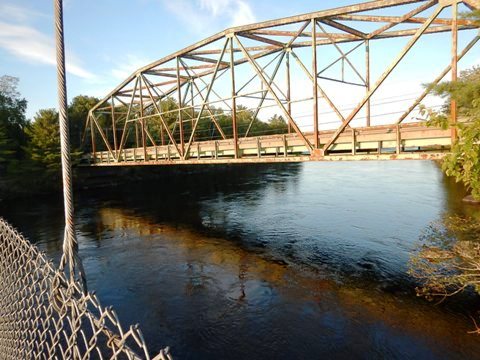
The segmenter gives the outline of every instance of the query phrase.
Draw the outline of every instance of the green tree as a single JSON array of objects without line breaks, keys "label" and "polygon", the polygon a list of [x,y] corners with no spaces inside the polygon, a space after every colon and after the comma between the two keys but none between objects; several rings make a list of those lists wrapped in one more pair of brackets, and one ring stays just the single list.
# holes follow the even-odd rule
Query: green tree
[{"label": "green tree", "polygon": [[[451,102],[447,100],[443,108],[440,112],[429,111],[431,120],[428,122],[433,125],[440,126],[446,129],[450,126],[455,126],[458,130],[459,140],[452,146],[451,153],[446,156],[442,166],[447,175],[455,177],[457,182],[463,182],[471,192],[474,199],[480,200],[480,67],[474,67],[461,73],[458,80],[454,82],[445,82],[433,87],[434,93],[443,97],[449,100],[456,100],[458,108],[459,120],[457,124],[452,123],[448,105]],[[462,16],[474,21],[476,25],[480,25],[480,10],[475,10]]]},{"label": "green tree", "polygon": [[13,143],[11,139],[9,138],[7,129],[5,125],[5,124],[0,123],[0,169],[5,168],[7,163],[12,160],[11,159],[12,155],[15,153],[14,148],[15,148]]},{"label": "green tree", "polygon": [[20,96],[20,94],[17,89],[19,81],[20,80],[16,77],[11,76],[7,75],[4,75],[0,77],[0,93],[1,93],[6,96],[14,99],[18,99]]},{"label": "green tree", "polygon": [[27,122],[25,115],[27,105],[27,101],[21,97],[17,90],[18,84],[18,78],[5,75],[0,78],[0,131],[2,139],[0,146],[4,160],[4,164],[13,163],[22,158],[23,154],[22,147],[26,144],[25,129]]},{"label": "green tree", "polygon": [[98,98],[82,95],[74,97],[68,107],[68,113],[70,128],[69,127],[70,135],[70,141],[72,150],[77,150],[82,148],[82,139],[86,121],[89,111],[99,102]]},{"label": "green tree", "polygon": [[284,118],[280,115],[275,114],[275,115],[270,118],[268,122],[268,124],[272,132],[278,134],[285,133],[288,131],[288,127],[287,123]]},{"label": "green tree", "polygon": [[26,150],[33,165],[37,171],[41,172],[41,174],[57,180],[60,176],[61,162],[60,143],[60,139],[58,117],[58,113],[53,109],[45,109],[39,111],[35,116],[32,124],[27,129],[27,133],[29,137],[29,141]]},{"label": "green tree", "polygon": [[[475,199],[480,200],[480,67],[474,67],[474,68],[461,72],[458,80],[454,82],[445,82],[438,85],[433,88],[435,94],[444,97],[447,101],[443,109],[439,112],[434,112],[430,111],[430,117],[429,124],[446,128],[450,126],[455,126],[458,130],[459,140],[452,146],[451,153],[446,156],[442,166],[447,175],[455,177],[456,181],[463,182],[470,191]],[[457,101],[459,120],[456,124],[452,123],[448,105],[452,99]]]}]

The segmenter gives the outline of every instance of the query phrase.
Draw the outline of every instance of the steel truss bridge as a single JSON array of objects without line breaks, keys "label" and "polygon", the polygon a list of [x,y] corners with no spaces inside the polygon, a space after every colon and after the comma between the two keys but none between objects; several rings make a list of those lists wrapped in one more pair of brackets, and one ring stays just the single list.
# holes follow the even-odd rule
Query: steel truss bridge
[{"label": "steel truss bridge", "polygon": [[[432,159],[441,157],[456,139],[456,130],[427,127],[424,122],[405,122],[429,94],[431,87],[427,87],[410,105],[399,113],[390,115],[389,125],[372,125],[372,96],[382,92],[382,86],[418,41],[425,36],[431,36],[433,42],[442,33],[451,33],[447,41],[441,39],[450,55],[445,67],[431,83],[436,84],[446,78],[457,80],[457,62],[472,49],[479,39],[477,30],[463,49],[458,47],[458,31],[477,29],[477,23],[458,14],[480,8],[479,0],[384,0],[368,2],[243,26],[228,29],[139,69],[113,90],[89,112],[84,137],[92,148],[88,158],[90,165],[150,165],[327,160],[390,159]],[[371,80],[371,42],[380,43],[393,38],[405,38],[406,43],[376,80]],[[285,118],[287,126],[277,134],[256,133],[252,130],[261,113],[273,112]],[[341,110],[330,92],[332,84],[343,87],[345,96],[349,98],[355,89],[362,89],[357,103],[346,112]],[[323,105],[336,116],[335,128],[325,125],[320,109]],[[457,122],[457,105],[451,101],[451,122]],[[311,112],[305,117],[298,114],[306,108]],[[387,46],[381,51],[391,53],[394,47]],[[299,89],[299,79],[302,75],[306,80]],[[319,59],[330,61],[321,67]],[[432,56],[431,63],[437,63],[436,56]]]}]

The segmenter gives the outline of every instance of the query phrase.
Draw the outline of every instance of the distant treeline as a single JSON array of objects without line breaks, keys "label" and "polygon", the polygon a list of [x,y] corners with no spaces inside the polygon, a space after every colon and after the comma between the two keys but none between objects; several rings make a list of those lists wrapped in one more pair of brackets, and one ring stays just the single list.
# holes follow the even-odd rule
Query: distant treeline
[{"label": "distant treeline", "polygon": [[[225,104],[226,109],[210,106],[203,110],[196,128],[194,137],[196,141],[222,139],[222,134],[227,138],[233,138],[232,114],[233,110]],[[255,111],[239,104],[236,109],[236,118],[238,137],[280,134],[288,132],[288,125],[284,118],[278,115],[273,115],[267,122],[261,121]],[[160,102],[160,108],[164,122],[166,123],[176,142],[180,142],[179,115],[179,108],[178,103],[173,97],[167,97]],[[155,107],[146,107],[141,113],[149,119],[145,123],[146,129],[156,143],[162,145],[162,138],[165,145],[170,141]],[[181,111],[184,138],[185,142],[189,139],[195,122],[199,115],[199,111],[185,104]],[[129,123],[126,131],[125,147],[141,147],[139,123]],[[112,135],[112,119],[110,110],[99,110],[96,114],[97,122],[109,139]],[[115,111],[116,115],[115,119],[117,138],[121,136],[128,111],[128,106],[117,106]],[[132,106],[129,118],[140,117],[140,110],[138,106]],[[100,136],[96,136],[96,150],[106,150]],[[92,146],[87,142],[87,147]]]},{"label": "distant treeline", "polygon": [[[58,115],[56,109],[44,109],[39,111],[30,122],[26,117],[27,100],[23,98],[17,90],[18,78],[3,75],[0,79],[0,198],[12,197],[24,194],[41,193],[51,192],[60,188],[61,182],[60,145]],[[99,101],[95,97],[78,96],[73,99],[68,108],[73,158],[77,161],[82,151],[81,137],[86,117],[90,108]]]},{"label": "distant treeline", "polygon": [[[5,75],[0,78],[0,199],[10,197],[35,193],[47,193],[61,188],[60,138],[59,133],[58,112],[54,109],[41,109],[30,121],[26,117],[27,100],[23,98],[17,89],[19,79]],[[94,97],[80,95],[72,99],[68,107],[72,160],[75,167],[85,152],[91,151],[90,136],[85,137],[85,124],[89,110],[100,101]],[[254,111],[242,106],[237,106],[237,126],[239,138],[245,136],[248,131],[249,136],[287,133],[287,123],[283,117],[274,114],[267,122],[260,121]],[[195,133],[195,140],[221,139],[220,131],[211,119],[214,118],[226,137],[231,137],[233,132],[231,110],[224,110],[220,108],[210,108],[203,111]],[[177,141],[179,141],[178,102],[172,98],[166,98],[160,103],[164,121]],[[154,109],[147,109],[145,115],[150,115],[146,126],[157,144],[161,144],[162,136],[167,143],[168,138],[158,115],[155,115]],[[184,135],[186,139],[190,136],[194,119],[199,115],[195,109],[184,109],[182,113]],[[98,123],[106,132],[111,134],[112,126],[111,115],[107,112],[98,115]],[[135,131],[129,131],[125,146],[138,146],[138,138]],[[122,129],[125,115],[117,120],[117,129]],[[96,143],[98,149],[102,148],[102,140],[97,136]],[[115,112],[126,113],[127,109],[119,107]]]}]

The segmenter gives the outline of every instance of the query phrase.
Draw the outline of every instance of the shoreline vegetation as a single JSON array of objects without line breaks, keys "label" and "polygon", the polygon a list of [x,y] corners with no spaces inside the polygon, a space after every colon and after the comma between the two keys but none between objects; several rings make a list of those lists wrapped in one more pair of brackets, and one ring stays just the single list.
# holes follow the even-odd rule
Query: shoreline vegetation
[{"label": "shoreline vegetation", "polygon": [[[23,98],[17,90],[19,79],[8,75],[0,76],[0,200],[56,193],[61,193],[61,166],[58,115],[56,109],[40,109],[31,121],[26,119],[27,100]],[[98,98],[82,95],[73,98],[68,106],[68,110],[72,163],[74,170],[74,183],[78,189],[84,186],[79,174],[75,169],[80,162],[82,155],[91,151],[91,143],[83,141],[87,116],[90,109],[99,102]],[[276,134],[286,133],[289,127],[282,116],[274,115],[266,122],[256,118],[253,111],[239,105],[237,121],[239,133],[245,132],[248,128],[251,135]],[[177,139],[180,134],[175,133],[176,115],[178,104],[175,99],[169,97],[161,101],[162,111],[170,111],[163,117]],[[216,114],[217,121],[224,130],[226,136],[232,135],[231,116],[218,107],[210,110]],[[197,131],[215,140],[221,136],[209,121],[198,124]],[[152,117],[147,126],[152,134],[159,134],[160,118]],[[104,114],[97,119],[100,127],[106,128],[109,123],[108,115]],[[126,146],[133,146],[135,139],[133,133],[126,140]],[[119,120],[116,125],[121,128],[123,120]],[[98,139],[97,149],[103,146]],[[190,123],[185,123],[187,130]]]},{"label": "shoreline vegetation", "polygon": [[[441,302],[460,293],[469,292],[480,294],[480,228],[478,216],[472,217],[460,215],[442,219],[439,223],[432,224],[419,240],[419,247],[411,257],[409,274],[418,281],[417,295],[432,301]],[[461,72],[457,81],[444,82],[432,87],[432,93],[445,99],[444,107],[437,112],[424,108],[423,112],[429,115],[429,124],[445,128],[455,127],[459,138],[453,145],[451,151],[442,161],[442,169],[446,174],[464,185],[470,194],[463,198],[464,203],[475,206],[480,205],[480,67],[477,66]],[[471,315],[474,328],[470,333],[480,335],[479,314]],[[451,100],[456,103],[458,119],[452,119],[450,108]],[[480,24],[480,10],[467,15]]]},{"label": "shoreline vegetation", "polygon": [[[459,139],[452,145],[451,152],[442,160],[442,169],[446,175],[455,178],[456,182],[461,182],[470,193],[466,199],[470,203],[475,204],[480,202],[480,67],[474,67],[460,73],[459,79],[454,82],[445,82],[432,87],[432,93],[445,99],[444,105],[440,111],[436,112],[426,108],[421,109],[423,113],[429,116],[428,125],[441,127],[445,129],[455,128]],[[458,117],[457,122],[452,119],[450,112],[450,104],[452,100],[456,102]]]},{"label": "shoreline vegetation", "polygon": [[[466,200],[474,205],[480,203],[480,66],[475,66],[469,69],[462,71],[456,81],[444,82],[436,85],[428,84],[427,87],[431,88],[433,94],[445,99],[444,106],[437,112],[423,107],[422,112],[429,115],[428,124],[441,127],[445,129],[456,128],[458,139],[452,146],[451,152],[446,156],[442,164],[443,171],[449,176],[454,177],[456,181],[464,184],[470,194]],[[480,26],[480,9],[462,16],[474,21]],[[457,119],[451,119],[450,106],[452,101],[456,103],[457,113]]]}]

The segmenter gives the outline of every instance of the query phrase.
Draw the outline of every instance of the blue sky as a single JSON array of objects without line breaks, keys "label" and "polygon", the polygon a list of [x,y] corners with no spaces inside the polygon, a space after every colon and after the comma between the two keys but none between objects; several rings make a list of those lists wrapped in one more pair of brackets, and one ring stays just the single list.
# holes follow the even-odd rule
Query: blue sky
[{"label": "blue sky", "polygon": [[[351,4],[352,0],[303,1],[269,0],[262,1],[244,0],[65,0],[64,6],[69,98],[79,94],[92,95],[102,97],[136,69],[230,26],[243,24]],[[27,114],[30,119],[40,108],[56,107],[56,83],[53,30],[53,5],[51,0],[34,1],[30,0],[0,0],[0,75],[6,74],[20,77],[20,91],[29,103]],[[401,67],[391,81],[390,88],[384,94],[399,94],[410,91],[419,91],[421,83],[429,81],[448,63],[448,36],[435,39],[431,37],[419,45],[414,61]],[[391,53],[386,47],[378,47],[376,58],[382,66],[376,66],[371,79],[379,76]],[[477,46],[461,64],[461,69],[478,63],[480,52]],[[473,36],[461,35],[460,46],[465,44]],[[399,40],[398,51],[406,40]]]}]

